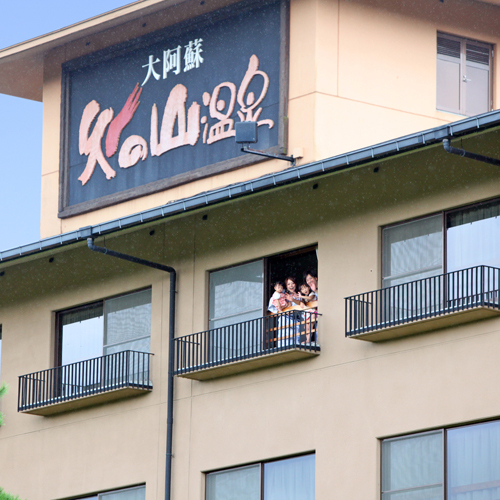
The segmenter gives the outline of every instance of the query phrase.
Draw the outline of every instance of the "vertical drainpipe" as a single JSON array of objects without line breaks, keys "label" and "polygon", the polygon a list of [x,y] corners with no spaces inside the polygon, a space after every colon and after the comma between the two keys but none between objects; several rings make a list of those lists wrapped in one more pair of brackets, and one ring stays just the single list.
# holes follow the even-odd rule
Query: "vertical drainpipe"
[{"label": "vertical drainpipe", "polygon": [[174,268],[162,264],[156,263],[108,249],[94,245],[94,241],[92,237],[88,237],[87,243],[90,250],[131,262],[167,272],[170,274],[170,299],[169,322],[169,347],[168,370],[168,378],[167,423],[166,454],[165,489],[165,500],[170,500],[171,494],[172,445],[173,431],[173,402],[174,380],[174,350],[175,328],[175,305],[176,283],[176,272]]}]

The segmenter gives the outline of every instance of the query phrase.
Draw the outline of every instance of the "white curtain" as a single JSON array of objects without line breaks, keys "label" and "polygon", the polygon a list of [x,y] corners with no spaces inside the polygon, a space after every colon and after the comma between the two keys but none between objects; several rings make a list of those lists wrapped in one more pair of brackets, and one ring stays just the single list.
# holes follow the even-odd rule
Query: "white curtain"
[{"label": "white curtain", "polygon": [[382,500],[443,500],[443,435],[441,431],[434,432],[387,440],[382,443]]},{"label": "white curtain", "polygon": [[113,352],[120,352],[126,350],[135,350],[145,352],[150,352],[151,312],[151,289],[141,291],[106,300],[104,307],[104,354],[109,354]]},{"label": "white curtain", "polygon": [[447,462],[448,482],[447,480],[448,500],[498,500],[500,496],[500,421],[492,422],[453,429],[447,431],[448,458]]},{"label": "white curtain", "polygon": [[251,354],[261,349],[262,343],[262,330],[260,321],[254,321],[245,325],[233,326],[240,323],[258,319],[263,316],[263,261],[259,260],[242,265],[210,273],[209,316],[210,340],[212,348],[212,360],[228,359],[235,356]]},{"label": "white curtain", "polygon": [[314,500],[315,496],[315,455],[307,455],[290,459],[267,463],[264,466],[264,500]]},{"label": "white curtain", "polygon": [[206,477],[206,500],[260,500],[260,485],[261,481],[260,476],[261,465],[251,466],[208,474]]},{"label": "white curtain", "polygon": [[383,286],[387,287],[441,274],[443,267],[443,241],[442,214],[433,216],[385,228],[383,232]]},{"label": "white curtain", "polygon": [[500,202],[494,206],[476,207],[448,216],[447,243],[447,271],[450,272],[480,265],[485,265],[500,268],[500,256],[498,250],[498,244],[500,240]]},{"label": "white curtain", "polygon": [[145,500],[145,486],[140,486],[142,487],[131,488],[99,494],[99,500]]}]

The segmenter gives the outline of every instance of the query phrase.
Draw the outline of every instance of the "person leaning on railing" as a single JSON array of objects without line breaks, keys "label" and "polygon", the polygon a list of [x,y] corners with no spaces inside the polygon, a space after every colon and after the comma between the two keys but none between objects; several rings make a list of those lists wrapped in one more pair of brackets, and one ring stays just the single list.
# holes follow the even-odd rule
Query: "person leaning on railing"
[{"label": "person leaning on railing", "polygon": [[317,272],[312,270],[311,270],[304,272],[304,279],[306,283],[310,288],[311,292],[315,295],[315,299],[313,300],[318,300],[318,279]]},{"label": "person leaning on railing", "polygon": [[[310,289],[310,297],[314,295],[314,298],[308,302],[311,304],[318,301],[318,276],[316,271],[312,270],[309,270],[304,273],[304,279],[306,283]],[[316,342],[318,341],[318,328],[317,319],[318,315],[317,310],[317,304],[312,312],[315,316],[315,321],[314,335],[310,336],[313,337]]]},{"label": "person leaning on railing", "polygon": [[[270,306],[272,305],[274,309],[276,309],[275,313],[279,312],[283,312],[283,310],[291,305],[289,301],[288,301],[284,292],[284,287],[281,281],[277,281],[272,285],[275,291],[272,296],[269,305]],[[275,312],[270,309],[267,309],[273,312]]]},{"label": "person leaning on railing", "polygon": [[278,316],[276,330],[272,329],[270,331],[276,331],[277,347],[281,347],[293,344],[295,335],[295,323],[291,314],[283,312],[286,311],[290,311],[293,304],[288,298],[288,294],[284,291],[283,284],[279,281],[273,284],[273,287],[275,291],[270,298],[268,305],[268,311]]}]

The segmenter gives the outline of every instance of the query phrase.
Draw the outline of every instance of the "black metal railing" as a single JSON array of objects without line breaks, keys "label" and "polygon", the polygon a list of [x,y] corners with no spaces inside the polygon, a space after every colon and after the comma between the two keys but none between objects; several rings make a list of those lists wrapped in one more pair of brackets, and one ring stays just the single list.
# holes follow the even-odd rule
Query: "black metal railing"
[{"label": "black metal railing", "polygon": [[179,375],[199,370],[297,348],[309,351],[319,352],[320,348],[318,341],[318,314],[314,309],[288,312],[267,316],[182,337],[175,339],[175,351],[176,357],[175,374]]},{"label": "black metal railing", "polygon": [[151,353],[126,350],[120,352],[28,374],[19,377],[18,404],[18,411],[24,411],[85,397],[122,388],[152,389],[151,374]]},{"label": "black metal railing", "polygon": [[499,299],[500,293],[500,269],[487,266],[479,266],[470,268],[381,289],[345,298],[346,314],[345,320],[346,336],[351,336],[411,322],[478,307],[487,307],[500,309]]}]

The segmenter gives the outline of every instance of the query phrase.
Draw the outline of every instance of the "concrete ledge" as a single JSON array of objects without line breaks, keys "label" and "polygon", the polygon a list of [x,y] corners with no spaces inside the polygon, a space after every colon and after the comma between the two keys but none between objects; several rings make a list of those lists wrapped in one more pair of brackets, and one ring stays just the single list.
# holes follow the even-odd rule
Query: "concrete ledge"
[{"label": "concrete ledge", "polygon": [[457,325],[485,319],[496,316],[500,316],[500,310],[495,308],[484,306],[453,312],[438,316],[413,321],[403,324],[385,327],[383,326],[376,330],[364,333],[349,335],[347,338],[376,342],[389,340],[431,331]]},{"label": "concrete ledge", "polygon": [[213,379],[236,374],[262,368],[310,358],[320,355],[320,346],[316,345],[306,349],[297,347],[282,351],[274,352],[257,357],[230,362],[222,365],[212,366],[207,366],[201,365],[188,373],[176,373],[177,376],[201,381]]},{"label": "concrete ledge", "polygon": [[146,394],[152,391],[152,387],[148,388],[124,387],[116,389],[112,389],[108,391],[79,397],[71,400],[60,401],[56,398],[46,401],[44,405],[34,408],[23,410],[19,410],[21,413],[46,416],[104,403],[130,397]]}]

